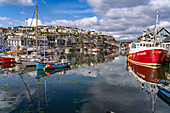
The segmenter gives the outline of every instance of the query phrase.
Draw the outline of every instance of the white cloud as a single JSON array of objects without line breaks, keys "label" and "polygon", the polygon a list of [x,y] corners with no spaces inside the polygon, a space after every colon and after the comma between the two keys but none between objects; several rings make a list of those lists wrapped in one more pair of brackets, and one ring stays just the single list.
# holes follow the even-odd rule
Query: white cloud
[{"label": "white cloud", "polygon": [[27,6],[31,6],[35,5],[33,1],[31,0],[0,0],[0,5],[6,4],[15,5],[20,5]]},{"label": "white cloud", "polygon": [[[36,19],[28,18],[26,22],[25,20],[25,25],[27,26],[31,26],[30,25],[35,27],[36,25]],[[44,24],[40,21],[42,20],[38,20],[38,25],[42,25]],[[31,23],[32,23],[32,24],[31,25]]]},{"label": "white cloud", "polygon": [[95,25],[97,25],[99,21],[98,20],[96,16],[89,18],[85,18],[78,20],[74,21],[66,20],[57,20],[47,23],[44,24],[51,25],[60,25],[69,26],[83,28],[91,28]]},{"label": "white cloud", "polygon": [[109,10],[111,8],[120,8],[124,7],[122,8],[126,7],[126,8],[138,6],[142,5],[146,5],[149,0],[134,0],[136,1],[132,0],[113,0],[115,1],[111,0],[87,0],[87,3],[94,8],[94,11],[99,14],[103,14]]},{"label": "white cloud", "polygon": [[20,14],[25,15],[26,15],[26,13],[22,11],[21,10]]},{"label": "white cloud", "polygon": [[10,19],[6,17],[1,17],[0,15],[0,20],[4,21]]}]

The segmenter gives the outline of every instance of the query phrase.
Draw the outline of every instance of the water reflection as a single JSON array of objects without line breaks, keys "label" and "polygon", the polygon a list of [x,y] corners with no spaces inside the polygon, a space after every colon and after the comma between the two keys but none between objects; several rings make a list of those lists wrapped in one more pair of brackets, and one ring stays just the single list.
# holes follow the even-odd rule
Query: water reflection
[{"label": "water reflection", "polygon": [[105,62],[109,62],[113,60],[114,60],[115,56],[116,57],[120,55],[117,53],[112,53],[112,54],[105,52],[99,52],[101,53],[89,54],[85,54],[81,53],[75,54],[76,53],[67,54],[67,56],[66,56],[69,61],[71,61],[72,66],[80,67],[81,66],[91,66],[104,63]]},{"label": "water reflection", "polygon": [[[85,54],[75,54],[67,55],[67,57],[71,62],[73,68],[67,68],[51,70],[47,70],[37,71],[35,67],[26,67],[22,64],[10,63],[1,65],[0,78],[0,87],[1,85],[0,94],[1,99],[0,102],[0,111],[5,113],[12,112],[52,112],[56,111],[56,108],[60,112],[78,112],[81,106],[87,100],[83,100],[83,96],[88,94],[80,94],[80,92],[84,92],[87,88],[88,85],[92,79],[94,72],[93,70],[91,75],[87,71],[83,73],[79,73],[78,70],[84,69],[76,67],[92,66],[106,62],[112,61],[118,55],[112,54],[101,53],[92,55],[94,54],[89,55]],[[91,76],[86,77],[86,76],[82,77],[85,73]],[[66,109],[62,109],[63,105],[67,105]],[[58,106],[62,106],[57,108],[53,105]],[[62,101],[66,99],[64,98],[68,99],[66,101]],[[81,85],[80,81],[81,79]]]},{"label": "water reflection", "polygon": [[142,90],[150,94],[152,102],[152,112],[155,112],[155,104],[157,100],[157,96],[169,105],[170,105],[170,90],[167,89],[170,89],[169,74],[169,67],[167,66],[163,66],[159,68],[155,68],[151,67],[142,66],[130,63],[131,62],[127,62],[127,70],[128,70],[130,75],[138,82]]}]

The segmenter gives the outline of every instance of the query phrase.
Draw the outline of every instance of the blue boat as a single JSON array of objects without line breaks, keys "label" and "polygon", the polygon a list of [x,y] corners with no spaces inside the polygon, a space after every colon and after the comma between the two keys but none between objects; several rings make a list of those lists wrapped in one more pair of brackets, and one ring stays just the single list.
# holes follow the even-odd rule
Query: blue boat
[{"label": "blue boat", "polygon": [[170,91],[160,86],[158,86],[158,90],[159,89],[157,94],[158,94],[159,97],[165,102],[169,105],[170,105]]}]

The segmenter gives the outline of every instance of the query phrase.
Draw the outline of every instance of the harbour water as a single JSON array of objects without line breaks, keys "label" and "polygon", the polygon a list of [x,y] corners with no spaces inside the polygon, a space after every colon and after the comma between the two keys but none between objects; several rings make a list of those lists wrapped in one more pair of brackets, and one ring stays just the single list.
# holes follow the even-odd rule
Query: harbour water
[{"label": "harbour water", "polygon": [[[127,71],[127,65],[126,56],[119,56],[114,54],[110,55],[106,54],[88,55],[76,54],[78,55],[68,55],[67,58],[72,61],[72,66],[69,68],[52,70],[38,71],[33,67],[22,68],[20,65],[17,71],[13,68],[7,68],[1,69],[0,80],[0,98],[1,96],[0,105],[0,111],[3,113],[24,113],[22,112],[31,113],[37,112],[54,113],[105,113],[111,111],[117,113],[169,113],[170,109],[169,105],[155,94],[156,97],[154,105],[153,105],[151,96],[149,91],[143,90],[137,80],[133,76],[129,75],[129,71]],[[163,76],[165,70],[170,70],[168,66],[159,69],[159,76]],[[91,73],[88,73],[90,69]]]}]

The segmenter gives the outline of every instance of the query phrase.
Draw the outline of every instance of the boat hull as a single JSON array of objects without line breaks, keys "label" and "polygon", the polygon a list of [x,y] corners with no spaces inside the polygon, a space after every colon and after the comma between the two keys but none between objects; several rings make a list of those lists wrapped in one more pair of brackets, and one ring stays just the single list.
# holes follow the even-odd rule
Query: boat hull
[{"label": "boat hull", "polygon": [[15,57],[1,57],[2,64],[3,63],[16,63]]},{"label": "boat hull", "polygon": [[129,53],[127,57],[127,58],[129,62],[141,65],[152,65],[154,66],[159,65],[163,65],[161,64],[165,63],[165,58],[167,54],[167,51],[164,49],[149,49],[151,50],[146,50],[140,51],[133,53]]},{"label": "boat hull", "polygon": [[37,70],[48,69],[52,69],[63,68],[71,66],[68,64],[70,63],[58,63],[54,64],[56,63],[50,63],[52,64],[48,63],[36,62],[35,61]]},{"label": "boat hull", "polygon": [[170,105],[170,91],[167,90],[160,86],[158,86],[158,90],[159,89],[157,94],[158,94],[159,97],[169,105]]}]

